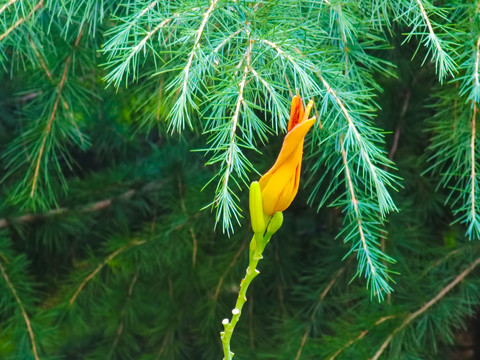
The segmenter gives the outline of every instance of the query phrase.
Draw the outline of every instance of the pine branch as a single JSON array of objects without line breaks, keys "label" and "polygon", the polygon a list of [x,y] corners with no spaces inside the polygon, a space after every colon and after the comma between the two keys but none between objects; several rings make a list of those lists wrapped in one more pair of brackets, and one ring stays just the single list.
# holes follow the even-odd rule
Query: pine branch
[{"label": "pine branch", "polygon": [[353,339],[349,340],[346,344],[336,351],[329,359],[329,360],[333,360],[345,350],[356,342],[360,341],[363,338],[375,327],[379,325],[388,320],[393,319],[396,317],[394,316],[384,316],[377,320],[370,329],[363,330],[358,336]]},{"label": "pine branch", "polygon": [[[176,14],[163,20],[150,31],[146,33],[142,39],[133,47],[123,54],[123,56],[111,61],[106,67],[114,67],[114,69],[103,78],[109,83],[113,83],[115,87],[119,87],[124,77],[127,78],[130,72],[131,63],[133,62],[132,71],[133,78],[137,78],[138,58],[139,54],[143,51],[145,52],[145,48],[149,40],[157,33],[172,21],[180,15]],[[116,53],[115,47],[117,46],[118,37],[124,37],[128,36],[128,33],[133,25],[129,23],[129,26],[106,43],[103,50],[105,52],[109,52],[109,58],[112,58]],[[146,13],[145,12],[153,7],[158,2],[154,1],[147,8],[140,12],[138,19]]]},{"label": "pine branch", "polygon": [[168,116],[171,122],[169,126],[173,130],[179,131],[185,129],[185,123],[192,127],[189,116],[188,106],[192,106],[195,108],[196,106],[192,97],[192,92],[189,85],[191,68],[196,55],[200,48],[200,41],[204,33],[205,28],[212,13],[220,0],[211,0],[210,5],[206,12],[203,14],[202,21],[196,32],[195,39],[186,64],[176,82],[172,83],[168,88],[176,92],[180,92],[180,95],[174,104]]},{"label": "pine branch", "polygon": [[133,291],[136,283],[137,283],[138,276],[139,275],[135,274],[132,279],[129,286],[126,299],[125,300],[125,305],[119,317],[120,321],[120,324],[117,331],[112,347],[109,353],[108,359],[111,359],[114,353],[124,329],[125,323],[125,318],[127,313],[126,308],[127,304],[130,302]]},{"label": "pine branch", "polygon": [[[48,67],[42,55],[32,40],[30,38],[30,42],[31,46],[37,57],[43,70],[44,70],[47,77],[53,85],[54,79],[51,72]],[[65,111],[66,111],[70,118],[72,123],[77,130],[78,135],[79,133],[81,143],[85,145],[85,141],[83,137],[80,129],[75,121],[74,115],[72,110],[70,108],[65,99],[62,97],[61,99],[62,105]],[[80,33],[82,32],[81,30]]]},{"label": "pine branch", "polygon": [[[478,111],[476,103],[474,101],[473,106],[473,112],[471,124],[471,140],[470,145],[471,165],[470,179],[471,185],[470,200],[471,204],[470,213],[470,222],[468,232],[471,233],[474,228],[477,228],[478,221],[476,218],[477,211],[476,200],[477,189],[476,164],[476,153],[475,149],[476,131],[476,119]],[[478,72],[479,52],[478,44],[477,46],[477,59],[476,63],[477,75],[477,82],[478,80]],[[480,44],[480,37],[477,43]]]},{"label": "pine branch", "polygon": [[[430,149],[432,154],[431,159],[435,161],[429,170],[438,171],[442,174],[440,185],[450,187],[449,201],[454,209],[454,215],[458,216],[456,220],[467,225],[466,232],[469,238],[480,238],[480,210],[478,184],[478,173],[476,167],[476,160],[478,151],[476,119],[478,115],[478,103],[480,99],[480,82],[479,78],[480,56],[480,37],[475,36],[471,43],[467,41],[463,55],[466,59],[459,68],[467,73],[456,80],[461,80],[460,92],[458,86],[447,88],[438,94],[442,105],[448,106],[449,112],[443,110],[436,115],[436,119],[431,121],[431,127],[435,134]],[[452,105],[447,105],[451,96],[462,98],[472,106],[458,106],[456,98]],[[451,119],[452,115],[455,120],[452,129]]]},{"label": "pine branch", "polygon": [[478,258],[448,284],[438,292],[436,296],[431,299],[420,308],[416,311],[408,315],[402,323],[398,327],[394,329],[381,345],[380,347],[371,360],[378,360],[383,353],[386,349],[396,334],[407,326],[414,320],[418,317],[423,314],[439,301],[450,291],[457,285],[477,267],[480,263],[480,258]]},{"label": "pine branch", "polygon": [[79,286],[72,297],[70,298],[69,302],[69,306],[71,307],[80,293],[87,283],[99,273],[103,268],[106,265],[114,259],[115,257],[131,247],[138,246],[147,242],[144,240],[139,241],[135,240],[121,247],[105,258],[105,260],[96,267],[83,281]]},{"label": "pine branch", "polygon": [[[347,139],[350,131],[356,141],[355,145],[359,147],[361,161],[365,162],[369,171],[369,175],[373,180],[373,184],[376,190],[379,208],[382,215],[383,216],[392,211],[396,211],[397,209],[385,185],[385,180],[392,180],[392,176],[383,170],[374,165],[369,152],[376,148],[370,141],[362,136],[357,128],[354,121],[342,100],[332,88],[328,82],[327,83],[320,73],[317,73],[317,75],[326,89],[327,93],[331,95],[343,114],[348,123],[348,131],[345,137]],[[384,157],[378,151],[373,155],[381,159]],[[386,158],[383,163],[389,164]]]},{"label": "pine branch", "polygon": [[[73,51],[68,58],[67,58],[62,76],[57,86],[57,95],[48,121],[46,125],[38,153],[33,176],[30,194],[31,199],[35,194],[39,173],[47,139],[50,134],[52,127],[53,122],[57,114],[57,109],[62,95],[62,91],[66,81],[73,55]],[[80,32],[75,41],[74,45],[74,49],[77,48],[80,41],[83,35],[83,31]]]},{"label": "pine branch", "polygon": [[[444,10],[431,4],[426,0],[416,0],[414,5],[409,1],[402,4],[407,9],[398,15],[397,19],[405,21],[406,18],[407,25],[412,26],[412,30],[409,33],[405,41],[409,41],[414,34],[420,36],[420,41],[428,48],[427,57],[430,52],[435,62],[435,68],[441,82],[449,75],[452,76],[456,70],[457,65],[446,49],[451,50],[451,44],[447,41],[442,40],[437,34],[434,27],[437,27],[446,34],[451,35],[446,25],[435,23],[431,20],[427,10],[427,5],[429,11],[443,19],[447,20],[449,16],[444,14]],[[402,5],[400,1],[398,11]]]},{"label": "pine branch", "polygon": [[0,15],[10,6],[16,2],[20,0],[10,0],[0,8]]},{"label": "pine branch", "polygon": [[25,322],[30,340],[32,346],[32,350],[35,360],[40,360],[35,339],[35,334],[34,334],[30,319],[20,298],[15,288],[11,282],[2,263],[0,261],[0,271],[17,304],[21,312],[23,318]]},{"label": "pine branch", "polygon": [[221,287],[223,283],[226,276],[233,267],[236,264],[244,250],[248,240],[248,238],[245,238],[241,246],[235,254],[232,260],[221,276],[216,287],[214,298],[214,301],[217,302]]},{"label": "pine branch", "polygon": [[[365,273],[367,280],[367,288],[369,284],[379,300],[383,299],[383,292],[390,293],[392,289],[388,282],[389,277],[385,263],[379,262],[377,257],[386,258],[386,255],[379,249],[375,247],[376,240],[367,240],[367,234],[364,228],[364,222],[362,214],[359,207],[359,202],[355,192],[355,188],[353,184],[346,152],[342,138],[341,145],[342,158],[344,165],[345,177],[347,181],[347,187],[350,194],[350,199],[354,212],[357,223],[357,228],[361,243],[361,247],[357,250],[357,257],[359,264],[358,275]],[[369,234],[371,238],[373,236]]]},{"label": "pine branch", "polygon": [[[28,15],[23,18],[21,18],[14,23],[11,27],[7,29],[4,33],[0,34],[0,42],[4,39],[14,30],[19,26],[29,19],[39,8],[43,7],[44,3],[44,0],[40,0],[37,4]],[[11,5],[9,4],[8,4],[4,6]],[[2,8],[3,12],[4,8]]]},{"label": "pine branch", "polygon": [[[46,219],[50,217],[59,215],[74,211],[74,209],[64,207],[60,208],[53,209],[41,214],[26,214],[12,219],[6,218],[0,218],[0,229],[8,227],[15,223],[32,223]],[[115,199],[129,199],[134,196],[137,190],[131,189],[115,198],[111,198],[98,201],[80,208],[77,210],[79,213],[99,211],[110,207]],[[143,187],[142,191],[147,189],[151,187],[154,183],[150,183]]]},{"label": "pine branch", "polygon": [[[245,65],[243,71],[243,75],[238,85],[238,93],[234,111],[230,121],[230,131],[229,140],[227,146],[226,155],[221,165],[223,172],[220,178],[220,182],[217,187],[217,195],[214,206],[218,207],[216,223],[223,219],[222,229],[228,233],[233,230],[232,219],[235,218],[238,222],[240,214],[237,206],[232,206],[228,199],[232,199],[229,194],[232,193],[231,187],[229,184],[231,173],[238,167],[238,163],[237,159],[242,156],[241,151],[237,143],[237,137],[236,133],[239,120],[241,107],[245,106],[244,101],[244,95],[245,87],[250,68],[253,40],[250,40],[243,58],[240,62],[238,68],[245,61]],[[218,155],[219,150],[216,150],[210,163],[216,162],[215,159]],[[237,170],[237,174],[241,175]]]},{"label": "pine branch", "polygon": [[[326,296],[333,286],[337,281],[345,270],[347,266],[343,266],[335,273],[332,279],[325,288],[320,295],[317,303],[310,317],[310,320],[312,323],[318,311]],[[311,326],[308,326],[305,330],[303,337],[302,337],[300,346],[296,354],[295,360],[299,360],[305,346],[307,342],[308,336],[311,330]]]}]

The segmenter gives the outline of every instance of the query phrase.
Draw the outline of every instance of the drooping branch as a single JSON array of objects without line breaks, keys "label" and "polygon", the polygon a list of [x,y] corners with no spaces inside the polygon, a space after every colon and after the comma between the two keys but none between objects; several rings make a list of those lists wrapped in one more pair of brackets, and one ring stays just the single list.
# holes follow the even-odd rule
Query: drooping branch
[{"label": "drooping branch", "polygon": [[329,360],[333,360],[341,353],[356,342],[360,340],[367,335],[370,330],[375,327],[388,320],[395,318],[395,316],[391,315],[393,316],[386,316],[382,317],[375,322],[373,326],[369,329],[364,330],[360,332],[360,334],[356,337],[350,340],[343,346],[334,353],[329,359]]},{"label": "drooping branch", "polygon": [[223,191],[227,191],[229,187],[229,181],[230,175],[233,170],[234,162],[233,160],[234,156],[234,152],[236,148],[236,134],[240,113],[241,107],[244,103],[244,92],[248,74],[250,69],[251,55],[252,50],[253,40],[250,40],[246,51],[244,57],[246,59],[242,59],[240,64],[245,60],[245,65],[243,71],[243,75],[238,87],[239,88],[235,108],[233,115],[231,119],[231,124],[230,141],[228,145],[228,154],[226,160],[226,164],[225,173],[222,185]]},{"label": "drooping branch", "polygon": [[367,263],[369,267],[372,274],[375,275],[377,270],[373,264],[369,249],[367,243],[365,235],[363,223],[361,214],[358,205],[358,200],[355,193],[355,190],[350,172],[346,151],[342,139],[341,144],[342,159],[343,161],[346,180],[347,180],[348,190],[350,194],[350,200],[353,206],[357,221],[357,223],[360,239],[362,243],[362,247],[366,257]]},{"label": "drooping branch", "polygon": [[[53,123],[57,115],[58,105],[62,97],[62,91],[66,82],[69,70],[72,61],[73,55],[73,51],[67,59],[65,65],[63,73],[57,87],[57,93],[55,101],[51,111],[49,119],[45,127],[35,166],[30,195],[31,199],[35,195],[41,163],[43,158],[46,144],[48,138],[51,132]],[[74,45],[74,49],[77,48],[80,41],[83,35],[83,31],[80,32],[75,41]]]},{"label": "drooping branch", "polygon": [[476,160],[475,151],[476,129],[476,118],[478,110],[477,105],[474,101],[473,106],[473,113],[471,123],[471,139],[470,143],[471,167],[470,177],[471,187],[470,197],[471,205],[471,223],[474,224],[476,223],[476,191],[477,193],[476,186],[477,182],[476,181]]},{"label": "drooping branch", "polygon": [[[320,295],[317,303],[311,315],[310,320],[313,322],[315,316],[324,300],[326,296],[332,288],[333,286],[345,270],[345,266],[341,267],[334,275],[332,279],[325,288]],[[299,360],[307,341],[311,328],[309,325],[305,330],[302,338],[301,343],[296,355],[295,360]]]},{"label": "drooping branch", "polygon": [[[8,227],[15,223],[31,223],[45,219],[50,217],[67,213],[72,211],[75,209],[68,208],[62,207],[64,208],[53,209],[45,213],[39,214],[28,214],[17,217],[12,219],[4,218],[0,219],[0,229]],[[106,208],[110,207],[115,199],[129,199],[138,192],[134,189],[130,189],[116,198],[110,198],[98,201],[87,205],[77,210],[79,212],[93,212],[102,210]],[[149,183],[142,188],[142,190],[147,190],[151,188],[155,183]]]},{"label": "drooping branch", "polygon": [[[39,8],[43,7],[44,3],[44,0],[40,0],[37,4],[28,15],[18,20],[9,28],[2,34],[0,36],[0,42],[10,34],[10,33],[24,22],[28,20]],[[2,11],[4,10],[2,7]]]},{"label": "drooping branch", "polygon": [[69,301],[69,306],[71,307],[82,290],[86,284],[100,272],[104,266],[108,264],[111,260],[124,251],[134,246],[138,246],[146,243],[145,239],[140,241],[133,241],[121,247],[111,254],[90,273],[79,286]]},{"label": "drooping branch", "polygon": [[35,335],[29,317],[21,300],[15,288],[11,282],[4,267],[0,261],[0,271],[7,285],[15,299],[21,312],[23,318],[25,322],[31,343],[32,347],[32,350],[35,360],[40,360],[38,353],[37,346],[35,340]]},{"label": "drooping branch", "polygon": [[247,239],[245,239],[242,244],[238,251],[237,251],[229,265],[220,278],[215,291],[214,298],[215,302],[217,301],[220,291],[221,287],[226,276],[236,263],[243,252],[244,249],[247,243]]},{"label": "drooping branch", "polygon": [[0,8],[0,14],[1,14],[10,6],[16,2],[20,0],[10,0]]},{"label": "drooping branch", "polygon": [[382,354],[386,349],[396,334],[410,324],[414,320],[418,317],[423,314],[442,299],[445,295],[461,282],[467,276],[480,264],[480,258],[478,258],[448,284],[434,297],[426,303],[420,308],[416,311],[407,316],[403,322],[396,328],[392,332],[381,345],[380,347],[371,360],[378,360]]}]

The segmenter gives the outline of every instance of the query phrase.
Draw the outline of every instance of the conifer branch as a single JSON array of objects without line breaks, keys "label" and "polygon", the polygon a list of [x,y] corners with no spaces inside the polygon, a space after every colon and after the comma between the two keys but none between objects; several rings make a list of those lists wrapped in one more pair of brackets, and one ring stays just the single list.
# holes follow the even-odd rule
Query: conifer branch
[{"label": "conifer branch", "polygon": [[443,50],[434,31],[431,23],[423,5],[421,0],[415,0],[419,8],[422,17],[424,21],[427,26],[428,30],[436,48],[437,48],[437,51],[442,52]]},{"label": "conifer branch", "polygon": [[189,55],[187,63],[183,71],[184,73],[184,78],[183,83],[181,87],[183,93],[187,92],[187,83],[189,78],[189,74],[196,52],[200,46],[200,41],[209,18],[219,0],[211,0],[209,9],[204,13],[202,21],[196,33],[196,37],[191,51]]},{"label": "conifer branch", "polygon": [[190,126],[191,126],[190,120],[188,114],[187,106],[193,104],[193,100],[191,97],[191,92],[189,88],[190,74],[193,62],[197,52],[200,48],[200,41],[204,33],[205,28],[212,13],[220,0],[211,0],[209,8],[207,10],[203,15],[202,21],[199,27],[196,31],[196,34],[193,46],[188,56],[187,62],[180,75],[180,83],[177,89],[180,93],[179,97],[176,101],[168,117],[172,119],[173,124],[172,126],[178,130],[183,130],[185,124],[184,120],[185,118]]},{"label": "conifer branch", "polygon": [[[31,39],[29,39],[32,47],[38,59],[43,70],[44,70],[47,77],[53,84],[54,80],[54,79],[42,55]],[[73,112],[63,97],[61,99],[62,105],[65,111],[66,111],[70,118],[74,127],[75,127],[80,138],[81,143],[84,144],[85,140],[78,125],[75,120]]]},{"label": "conifer branch", "polygon": [[[242,105],[244,105],[244,92],[248,74],[249,74],[253,41],[254,40],[250,40],[243,58],[238,65],[240,65],[245,61],[242,78],[238,85],[238,89],[237,98],[234,111],[230,121],[231,127],[226,153],[225,164],[221,184],[221,189],[218,193],[217,198],[218,206],[220,210],[217,217],[217,223],[220,219],[220,214],[224,222],[231,219],[230,212],[232,208],[227,202],[229,198],[228,194],[231,190],[229,184],[230,176],[236,165],[237,152],[242,152],[237,144],[237,137],[236,133]],[[224,226],[228,233],[231,226]],[[236,212],[234,212],[236,218],[237,217]],[[234,207],[232,211],[236,211]]]},{"label": "conifer branch", "polygon": [[143,17],[143,15],[154,8],[157,5],[158,1],[159,0],[153,0],[155,1],[150,1],[152,2],[141,11],[139,13],[136,17],[136,19],[139,19]]},{"label": "conifer branch", "polygon": [[83,281],[77,289],[74,294],[69,301],[69,306],[71,307],[82,290],[86,284],[102,270],[104,266],[108,264],[111,260],[124,251],[132,247],[141,245],[147,242],[144,240],[139,241],[135,240],[121,247],[111,254],[90,273]]},{"label": "conifer branch", "polygon": [[138,278],[138,276],[136,273],[133,277],[132,281],[130,283],[125,302],[125,304],[119,317],[120,319],[120,324],[118,329],[111,349],[109,353],[108,359],[112,359],[111,358],[114,353],[124,329],[125,323],[126,312],[127,312],[126,308],[128,304],[130,301],[134,288]]},{"label": "conifer branch", "polygon": [[16,2],[20,0],[10,0],[0,8],[0,15],[10,6]]},{"label": "conifer branch", "polygon": [[[189,226],[189,232],[191,236],[193,243],[192,262],[192,266],[195,267],[196,263],[196,258],[198,246],[198,242],[194,231],[192,226]],[[188,213],[185,205],[185,201],[183,196],[183,185],[181,179],[178,179],[179,192],[180,202],[183,213],[188,217]]]},{"label": "conifer branch", "polygon": [[[475,150],[476,128],[476,118],[478,110],[476,102],[473,102],[473,112],[471,124],[471,141],[470,145],[471,149],[470,153],[471,157],[471,171],[470,175],[471,187],[470,199],[471,203],[471,213],[470,218],[471,224],[476,224],[477,221],[476,216],[476,187],[477,183],[476,174],[476,161]],[[477,60],[476,67],[478,68],[479,51],[477,46]],[[477,76],[477,82],[478,80],[478,75]],[[476,73],[478,74],[478,69]]]},{"label": "conifer branch", "polygon": [[355,190],[350,172],[347,156],[344,146],[343,139],[341,139],[341,147],[342,157],[344,166],[346,181],[347,179],[348,190],[350,194],[350,200],[354,210],[356,216],[358,229],[361,242],[362,243],[363,253],[366,259],[369,269],[369,276],[376,277],[376,268],[373,263],[370,253],[370,250],[366,240],[363,225],[361,214],[358,206],[358,202],[357,198],[355,194]]},{"label": "conifer branch", "polygon": [[[30,44],[36,55],[39,61],[42,68],[45,72],[47,76],[48,79],[53,82],[53,77],[50,71],[47,66],[43,57],[40,53],[38,49],[35,45],[31,38],[29,40]],[[64,100],[64,108],[66,105],[68,109],[68,104],[67,106]]]},{"label": "conifer branch", "polygon": [[374,183],[380,211],[383,216],[392,210],[395,211],[396,207],[382,179],[381,169],[373,164],[371,157],[367,151],[366,147],[372,147],[371,142],[364,138],[360,133],[344,103],[335,91],[319,72],[315,73],[321,81],[327,92],[327,93],[331,95],[340,109],[348,123],[348,131],[352,133],[355,139],[360,152],[360,157],[366,164]]},{"label": "conifer branch", "polygon": [[5,38],[14,30],[24,22],[28,20],[39,8],[43,7],[44,1],[45,0],[40,0],[37,4],[32,10],[32,11],[23,18],[18,19],[15,23],[2,34],[0,34],[0,42]]},{"label": "conifer branch", "polygon": [[[314,321],[315,316],[329,291],[331,290],[333,286],[345,270],[347,266],[343,266],[335,273],[332,279],[325,288],[320,295],[317,303],[310,317],[310,321]],[[302,338],[301,343],[296,355],[295,360],[299,360],[306,344],[311,328],[309,325],[305,330],[304,334]]]},{"label": "conifer branch", "polygon": [[40,360],[38,353],[36,344],[35,339],[35,335],[31,323],[24,306],[15,288],[11,282],[2,263],[0,261],[0,271],[7,285],[15,299],[17,303],[22,315],[25,322],[31,343],[32,347],[32,350],[35,360]]},{"label": "conifer branch", "polygon": [[[62,93],[67,77],[70,66],[72,61],[73,51],[67,59],[62,76],[59,83],[57,87],[57,93],[56,98],[47,123],[44,132],[38,153],[35,167],[33,177],[30,194],[31,199],[35,194],[39,173],[40,168],[43,157],[47,139],[51,132],[52,127],[54,119],[56,118],[58,105],[61,99]],[[74,48],[77,48],[80,41],[83,35],[83,31],[81,30],[74,43]]]},{"label": "conifer branch", "polygon": [[246,29],[243,28],[239,28],[234,32],[229,35],[218,45],[214,48],[213,53],[214,54],[218,54],[221,49],[232,39],[238,35]]},{"label": "conifer branch", "polygon": [[434,305],[438,302],[450,291],[457,285],[477,267],[480,263],[480,258],[477,258],[474,262],[463,271],[452,281],[443,288],[441,290],[438,294],[426,303],[420,308],[416,311],[408,315],[402,323],[396,328],[392,332],[385,340],[380,347],[371,360],[378,360],[382,354],[386,349],[396,334],[410,324],[411,322],[431,308]]},{"label": "conifer branch", "polygon": [[370,328],[362,331],[358,336],[353,339],[349,340],[346,344],[336,351],[329,359],[329,360],[333,360],[345,350],[356,342],[360,341],[361,339],[367,335],[369,331],[370,331],[375,327],[388,320],[395,318],[395,316],[391,315],[393,316],[386,316],[382,317],[374,323],[374,325]]},{"label": "conifer branch", "polygon": [[[407,42],[413,35],[420,35],[421,42],[424,43],[427,48],[429,53],[431,52],[435,62],[435,68],[441,82],[442,82],[447,75],[453,75],[453,72],[456,71],[456,64],[452,58],[445,49],[445,45],[448,49],[449,43],[442,40],[439,37],[435,32],[434,25],[438,27],[448,34],[448,31],[445,25],[434,24],[427,11],[426,5],[430,5],[432,12],[442,18],[447,19],[442,9],[434,7],[427,3],[423,3],[422,0],[415,0],[416,8],[418,8],[418,12],[416,12],[411,4],[406,5],[408,8],[405,14],[401,14],[399,18],[406,18],[410,17],[408,25],[413,27],[406,39]],[[425,30],[418,30],[419,27],[422,27],[422,22]]]},{"label": "conifer branch", "polygon": [[235,254],[232,260],[229,264],[226,270],[225,270],[220,278],[215,291],[214,297],[214,301],[217,302],[221,287],[226,276],[236,263],[243,252],[247,243],[248,238],[245,238],[241,246],[237,252]]},{"label": "conifer branch", "polygon": [[[128,55],[124,58],[118,60],[122,62],[104,78],[108,82],[114,81],[112,82],[118,87],[122,81],[123,77],[127,77],[129,73],[130,65],[131,63],[145,47],[148,41],[160,30],[170,23],[174,19],[180,15],[175,13],[172,17],[168,17],[162,21],[150,31],[145,34],[141,41],[127,52]],[[136,65],[133,66],[134,77],[135,77]],[[111,48],[111,46],[105,46],[104,51]],[[114,50],[112,53],[115,54]]]},{"label": "conifer branch", "polygon": [[[28,214],[22,215],[13,219],[3,218],[0,219],[0,229],[9,227],[14,223],[31,223],[45,219],[54,216],[62,214],[67,213],[75,209],[68,208],[62,207],[64,208],[59,208],[53,209],[41,214]],[[77,212],[92,212],[99,211],[111,206],[115,198],[111,198],[107,199],[104,199],[80,208]],[[117,197],[120,199],[128,199],[132,197],[137,191],[135,189],[131,189]],[[150,183],[143,187],[143,190],[147,189],[154,184]]]},{"label": "conifer branch", "polygon": [[432,264],[426,268],[425,269],[418,277],[420,279],[422,278],[432,270],[451,257],[461,252],[461,250],[459,249],[455,249],[448,253],[440,259],[437,260]]}]

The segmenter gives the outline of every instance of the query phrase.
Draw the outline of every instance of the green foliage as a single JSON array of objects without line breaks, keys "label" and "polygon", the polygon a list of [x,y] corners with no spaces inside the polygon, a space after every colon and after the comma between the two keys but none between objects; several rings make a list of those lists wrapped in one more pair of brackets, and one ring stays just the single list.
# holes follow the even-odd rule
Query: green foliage
[{"label": "green foliage", "polygon": [[480,97],[480,26],[477,2],[450,0],[440,4],[423,0],[226,1],[0,0],[0,126],[2,179],[0,215],[0,359],[219,359],[221,320],[229,316],[246,266],[251,231],[246,225],[247,187],[273,164],[286,129],[291,97],[297,89],[305,100],[314,98],[317,123],[306,139],[302,178],[298,198],[284,214],[284,224],[268,245],[232,342],[237,359],[446,359],[458,332],[480,303],[478,278],[480,222],[478,114]]}]

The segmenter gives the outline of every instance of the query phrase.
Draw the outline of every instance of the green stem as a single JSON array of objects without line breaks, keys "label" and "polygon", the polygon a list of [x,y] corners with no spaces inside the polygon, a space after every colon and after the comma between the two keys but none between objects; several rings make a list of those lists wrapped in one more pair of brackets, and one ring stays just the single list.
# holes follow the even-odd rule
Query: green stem
[{"label": "green stem", "polygon": [[264,237],[261,233],[256,233],[252,238],[250,245],[250,250],[249,263],[245,277],[241,282],[240,289],[235,307],[232,311],[232,320],[225,319],[221,322],[224,326],[224,330],[221,334],[222,345],[224,354],[224,360],[231,360],[235,354],[230,349],[230,342],[235,327],[240,317],[243,306],[247,299],[246,294],[248,288],[253,279],[260,273],[256,268],[259,262],[263,257],[262,255],[265,247],[272,235],[267,233]]}]

